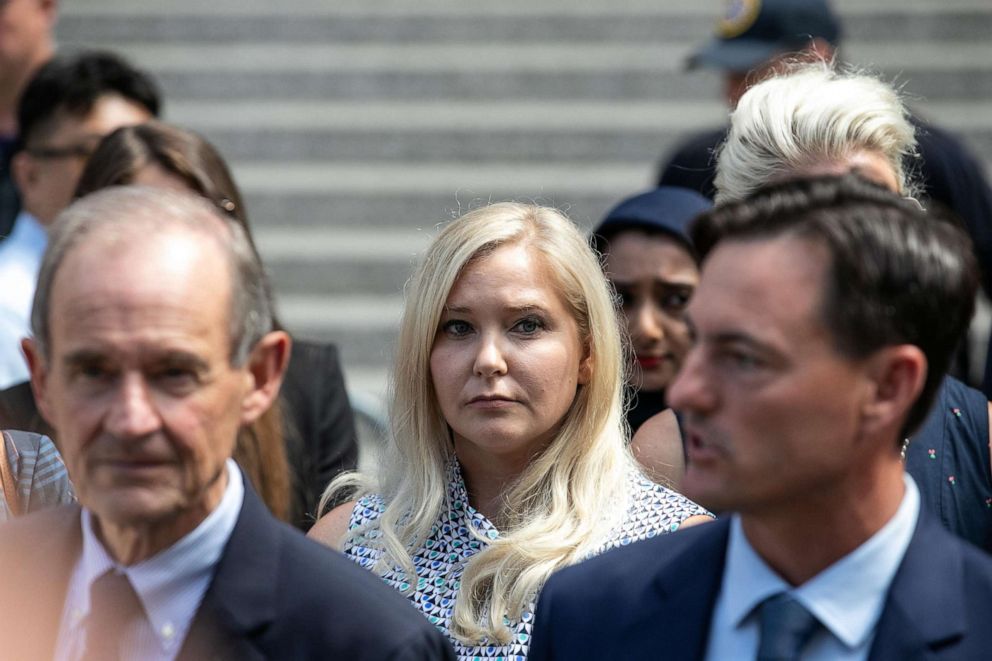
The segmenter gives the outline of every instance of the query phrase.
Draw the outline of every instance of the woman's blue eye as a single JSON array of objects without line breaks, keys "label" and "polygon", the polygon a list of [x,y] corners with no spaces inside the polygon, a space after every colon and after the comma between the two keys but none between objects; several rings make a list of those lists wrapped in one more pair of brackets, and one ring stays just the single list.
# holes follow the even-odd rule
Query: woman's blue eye
[{"label": "woman's blue eye", "polygon": [[527,318],[519,321],[514,325],[514,330],[527,334],[535,333],[543,328],[544,324],[539,319],[533,318]]},{"label": "woman's blue eye", "polygon": [[456,320],[449,320],[442,325],[442,331],[450,335],[457,336],[464,335],[472,331],[471,325],[464,321],[455,319]]}]

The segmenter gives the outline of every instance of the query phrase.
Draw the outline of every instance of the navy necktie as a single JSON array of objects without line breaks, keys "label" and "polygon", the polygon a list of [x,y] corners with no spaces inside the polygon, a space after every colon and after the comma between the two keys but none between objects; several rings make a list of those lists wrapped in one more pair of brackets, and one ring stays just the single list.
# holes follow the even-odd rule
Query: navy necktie
[{"label": "navy necktie", "polygon": [[757,661],[795,661],[799,659],[801,651],[820,625],[816,619],[806,608],[787,593],[780,593],[769,598],[760,606],[760,634]]},{"label": "navy necktie", "polygon": [[85,626],[86,636],[86,648],[81,660],[86,661],[106,661],[119,659],[119,642],[125,628],[131,620],[143,614],[143,607],[127,576],[114,570],[110,570],[93,582],[90,589],[90,607]]}]

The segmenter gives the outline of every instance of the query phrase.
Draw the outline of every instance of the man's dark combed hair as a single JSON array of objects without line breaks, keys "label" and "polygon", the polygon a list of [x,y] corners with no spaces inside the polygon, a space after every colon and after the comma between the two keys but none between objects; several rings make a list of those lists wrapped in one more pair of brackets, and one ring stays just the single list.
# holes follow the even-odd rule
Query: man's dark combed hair
[{"label": "man's dark combed hair", "polygon": [[147,109],[152,116],[158,116],[160,108],[160,94],[156,84],[149,75],[133,67],[117,55],[108,52],[90,51],[67,57],[57,57],[42,66],[26,87],[18,105],[17,115],[19,132],[19,141],[22,148],[50,120],[61,111],[77,117],[85,117],[92,109],[97,100],[106,94],[116,94]]},{"label": "man's dark combed hair", "polygon": [[823,318],[840,352],[852,358],[862,358],[886,346],[909,343],[921,349],[928,360],[928,371],[921,395],[910,411],[902,432],[907,437],[924,420],[951,360],[970,323],[978,281],[978,269],[969,237],[950,219],[922,211],[914,204],[853,174],[795,180],[764,187],[746,199],[716,207],[698,218],[689,232],[703,262],[720,242],[772,239],[789,235],[827,248],[832,266],[823,299]]}]

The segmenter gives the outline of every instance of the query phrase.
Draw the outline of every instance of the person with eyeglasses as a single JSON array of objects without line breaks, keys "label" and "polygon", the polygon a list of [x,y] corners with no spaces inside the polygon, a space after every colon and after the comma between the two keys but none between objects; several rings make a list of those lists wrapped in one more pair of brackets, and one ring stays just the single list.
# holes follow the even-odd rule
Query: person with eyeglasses
[{"label": "person with eyeglasses", "polygon": [[10,236],[0,244],[0,365],[0,388],[26,380],[29,374],[18,344],[28,333],[28,322],[38,269],[47,241],[47,229],[59,212],[69,204],[88,157],[103,137],[119,127],[141,123],[159,114],[160,96],[155,82],[146,74],[134,68],[118,56],[104,52],[86,52],[72,57],[58,57],[43,65],[26,87],[18,105],[17,122],[20,132],[11,165],[13,178],[21,197],[22,209],[16,219]]}]

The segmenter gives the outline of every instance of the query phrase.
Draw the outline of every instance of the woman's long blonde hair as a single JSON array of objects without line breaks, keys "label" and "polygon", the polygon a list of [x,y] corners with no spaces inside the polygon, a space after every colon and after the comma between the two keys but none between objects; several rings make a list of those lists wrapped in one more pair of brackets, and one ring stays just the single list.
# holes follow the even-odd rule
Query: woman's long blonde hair
[{"label": "woman's long blonde hair", "polygon": [[378,521],[379,536],[363,536],[368,530],[353,530],[348,537],[381,547],[384,553],[379,572],[398,567],[413,578],[415,572],[411,556],[424,542],[447,505],[447,466],[453,455],[451,436],[437,400],[430,373],[430,356],[446,300],[460,273],[473,260],[506,245],[524,245],[542,255],[577,323],[582,340],[593,359],[590,381],[579,388],[557,436],[505,492],[500,535],[467,563],[455,603],[450,633],[470,645],[486,640],[507,644],[511,638],[503,616],[517,620],[553,571],[582,559],[600,547],[626,507],[626,478],[632,461],[626,447],[622,395],[625,368],[618,317],[611,292],[596,257],[580,231],[557,210],[528,204],[500,203],[475,210],[448,224],[430,246],[407,288],[406,305],[399,333],[392,387],[390,443],[376,480],[353,474],[335,479],[325,493],[325,502],[346,488],[357,486],[359,495],[375,491],[383,496],[387,509]]}]

